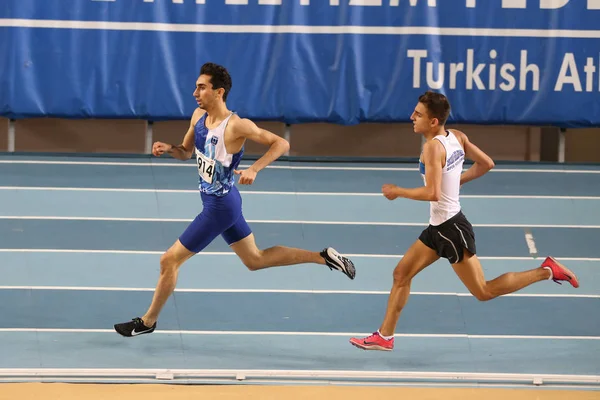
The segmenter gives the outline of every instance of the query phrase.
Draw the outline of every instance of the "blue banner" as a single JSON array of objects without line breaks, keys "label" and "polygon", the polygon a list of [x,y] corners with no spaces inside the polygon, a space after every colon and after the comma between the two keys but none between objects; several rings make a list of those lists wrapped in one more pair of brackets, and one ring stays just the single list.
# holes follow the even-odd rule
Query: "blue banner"
[{"label": "blue banner", "polygon": [[7,0],[0,12],[0,102],[0,115],[12,118],[51,116],[74,118],[104,118],[189,119],[196,105],[192,95],[200,66],[209,60],[227,66],[234,83],[227,105],[244,117],[293,123],[316,121],[350,124],[362,122],[407,122],[419,95],[430,88],[447,94],[452,104],[451,122],[493,124],[551,124],[565,127],[600,126],[600,0],[109,0]]}]

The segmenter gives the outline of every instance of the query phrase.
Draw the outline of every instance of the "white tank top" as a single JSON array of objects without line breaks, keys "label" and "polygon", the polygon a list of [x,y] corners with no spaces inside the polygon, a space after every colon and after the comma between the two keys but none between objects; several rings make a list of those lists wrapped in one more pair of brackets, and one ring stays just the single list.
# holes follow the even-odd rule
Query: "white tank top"
[{"label": "white tank top", "polygon": [[[446,135],[438,135],[433,139],[440,141],[446,150],[446,162],[443,168],[442,173],[441,192],[439,200],[430,202],[430,218],[429,223],[434,226],[439,225],[458,213],[461,209],[459,197],[460,187],[460,179],[462,172],[465,154],[460,142],[452,132],[447,131]],[[426,185],[425,174],[425,166],[420,158],[420,172]]]},{"label": "white tank top", "polygon": [[195,128],[195,152],[199,176],[199,186],[201,193],[222,196],[226,195],[234,184],[234,171],[238,166],[244,152],[244,148],[239,152],[235,154],[229,154],[225,147],[225,140],[224,135],[226,127],[233,113],[232,113],[213,129],[208,129],[205,125],[207,114],[204,114],[197,122]]}]

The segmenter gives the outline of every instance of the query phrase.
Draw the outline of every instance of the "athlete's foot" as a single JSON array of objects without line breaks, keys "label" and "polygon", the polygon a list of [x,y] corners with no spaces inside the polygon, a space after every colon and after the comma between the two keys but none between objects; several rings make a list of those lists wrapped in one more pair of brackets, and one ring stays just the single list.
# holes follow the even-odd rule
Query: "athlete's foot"
[{"label": "athlete's foot", "polygon": [[114,326],[115,331],[123,336],[127,337],[138,336],[138,335],[151,333],[155,330],[156,326],[156,322],[150,327],[146,326],[142,320],[142,319],[138,317],[131,320],[132,321],[116,324]]},{"label": "athlete's foot", "polygon": [[351,279],[354,279],[356,273],[355,268],[353,262],[349,259],[339,254],[334,248],[328,247],[323,250],[320,254],[324,259],[327,266],[332,270],[334,269],[342,272],[346,275]]},{"label": "athlete's foot", "polygon": [[568,281],[573,287],[578,288],[579,284],[577,277],[575,274],[552,257],[547,257],[541,265],[541,267],[550,271],[550,279],[559,284],[561,284],[560,280],[561,281]]},{"label": "athlete's foot", "polygon": [[365,338],[351,338],[350,343],[356,347],[365,350],[373,350],[388,351],[392,351],[394,346],[394,336],[389,339],[384,339],[378,332],[374,332],[373,334]]}]

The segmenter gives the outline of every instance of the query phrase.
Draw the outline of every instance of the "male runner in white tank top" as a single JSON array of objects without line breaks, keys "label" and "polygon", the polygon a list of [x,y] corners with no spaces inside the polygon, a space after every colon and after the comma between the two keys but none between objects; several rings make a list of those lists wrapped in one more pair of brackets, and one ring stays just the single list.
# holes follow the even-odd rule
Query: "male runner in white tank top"
[{"label": "male runner in white tank top", "polygon": [[[425,186],[408,189],[389,184],[383,185],[382,192],[387,199],[393,200],[399,197],[430,202],[429,225],[407,251],[396,267],[393,274],[393,285],[388,301],[387,311],[379,330],[366,338],[350,338],[350,344],[362,349],[392,351],[394,344],[394,332],[401,312],[408,300],[411,282],[416,274],[442,257],[448,259],[455,272],[473,296],[482,302],[520,290],[538,281],[552,279],[557,282],[565,279],[575,287],[580,286],[574,274],[551,257],[547,257],[539,268],[522,272],[510,272],[486,282],[481,265],[476,255],[475,238],[472,226],[462,212],[458,194],[462,185],[482,176],[494,167],[492,159],[470,141],[464,133],[456,130],[447,130],[444,126],[450,112],[450,104],[443,94],[428,92],[421,96],[411,118],[416,133],[424,135],[426,141],[418,164]],[[465,173],[462,168],[465,156],[475,162]]]}]

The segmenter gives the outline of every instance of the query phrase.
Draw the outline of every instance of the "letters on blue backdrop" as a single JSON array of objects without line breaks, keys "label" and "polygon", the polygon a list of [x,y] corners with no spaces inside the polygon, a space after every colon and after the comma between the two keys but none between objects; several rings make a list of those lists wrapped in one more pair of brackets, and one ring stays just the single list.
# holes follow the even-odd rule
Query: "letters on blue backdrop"
[{"label": "letters on blue backdrop", "polygon": [[167,119],[188,119],[196,106],[192,93],[200,66],[208,61],[224,64],[232,73],[233,87],[227,104],[241,115],[259,120],[276,120],[292,123],[323,121],[345,124],[364,122],[407,122],[418,96],[429,88],[446,93],[453,105],[451,121],[475,123],[553,124],[563,127],[600,125],[600,0],[61,0],[60,8],[45,0],[7,0],[8,6],[0,10],[0,115],[12,118],[41,116]]}]

